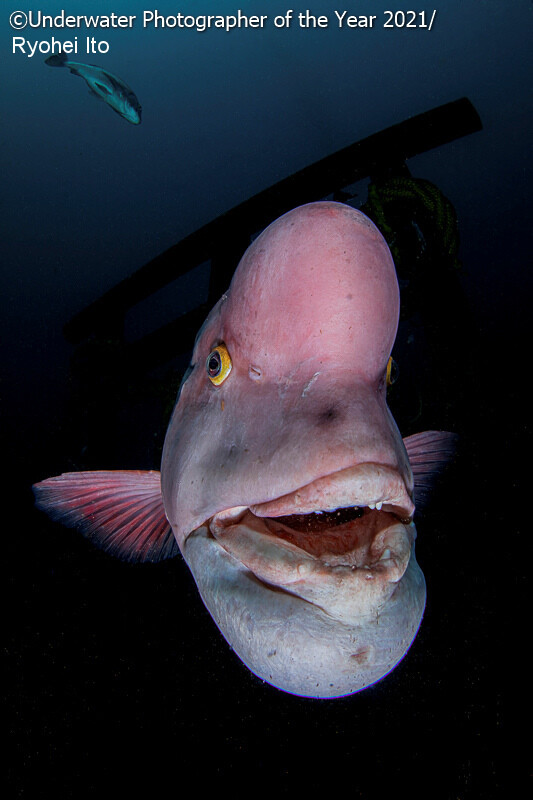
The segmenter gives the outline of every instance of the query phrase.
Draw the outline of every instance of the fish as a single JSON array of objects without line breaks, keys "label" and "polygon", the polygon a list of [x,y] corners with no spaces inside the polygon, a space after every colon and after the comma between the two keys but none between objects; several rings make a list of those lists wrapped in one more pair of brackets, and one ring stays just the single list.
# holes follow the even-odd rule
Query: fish
[{"label": "fish", "polygon": [[76,527],[103,549],[131,562],[157,561],[181,554],[191,571],[203,601],[228,644],[255,675],[282,691],[305,697],[330,698],[354,694],[380,681],[405,657],[419,629],[426,602],[426,583],[415,556],[415,504],[428,498],[437,474],[454,455],[456,435],[446,431],[426,431],[402,438],[387,404],[387,376],[399,319],[399,288],[392,256],[378,228],[361,212],[339,202],[320,201],[299,206],[272,222],[247,248],[225,293],[211,311],[197,335],[190,365],[184,375],[165,437],[160,470],[64,473],[35,484],[36,506],[64,524]]},{"label": "fish", "polygon": [[89,93],[102,100],[125,120],[135,125],[141,124],[142,108],[133,90],[121,79],[101,67],[68,60],[65,53],[51,55],[45,60],[45,64],[52,67],[67,67],[71,73],[84,79],[89,88]]}]

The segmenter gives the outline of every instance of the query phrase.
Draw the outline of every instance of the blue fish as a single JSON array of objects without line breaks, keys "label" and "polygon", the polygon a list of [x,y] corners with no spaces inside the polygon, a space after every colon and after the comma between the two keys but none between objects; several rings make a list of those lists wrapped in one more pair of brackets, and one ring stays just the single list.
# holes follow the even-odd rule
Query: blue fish
[{"label": "blue fish", "polygon": [[89,87],[89,92],[103,101],[128,122],[137,125],[141,123],[141,106],[135,94],[129,86],[121,79],[98,66],[69,61],[63,53],[52,55],[44,61],[47,65],[53,67],[68,67],[72,74],[82,77]]}]

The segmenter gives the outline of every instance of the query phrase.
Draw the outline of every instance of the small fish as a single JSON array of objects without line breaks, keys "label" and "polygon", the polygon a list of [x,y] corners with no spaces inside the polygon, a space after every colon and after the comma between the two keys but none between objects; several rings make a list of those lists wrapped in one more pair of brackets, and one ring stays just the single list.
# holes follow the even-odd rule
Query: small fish
[{"label": "small fish", "polygon": [[127,121],[136,125],[141,124],[141,106],[135,94],[124,81],[98,66],[69,61],[64,53],[49,56],[44,63],[52,67],[68,67],[72,74],[82,77],[89,87],[89,93],[102,100]]},{"label": "small fish", "polygon": [[339,202],[319,202],[298,207],[272,223],[245,251],[229,288],[210,313],[196,338],[191,364],[183,380],[164,442],[161,472],[69,472],[34,485],[37,505],[62,523],[79,527],[86,536],[117,556],[135,561],[156,561],[182,553],[193,574],[204,603],[231,647],[255,674],[284,691],[308,697],[337,697],[355,693],[383,678],[403,658],[416,635],[425,608],[426,584],[415,557],[414,502],[429,491],[434,474],[452,454],[455,435],[433,430],[402,439],[386,402],[387,371],[399,317],[399,291],[393,260],[383,237],[367,216]]}]

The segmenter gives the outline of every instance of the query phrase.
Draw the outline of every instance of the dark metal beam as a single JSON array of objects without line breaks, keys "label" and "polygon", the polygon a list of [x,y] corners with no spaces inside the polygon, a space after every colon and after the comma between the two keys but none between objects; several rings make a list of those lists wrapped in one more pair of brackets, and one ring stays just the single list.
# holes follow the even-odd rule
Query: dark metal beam
[{"label": "dark metal beam", "polygon": [[[482,129],[481,121],[474,107],[466,97],[413,117],[346,147],[268,188],[207,224],[153,259],[80,312],[64,327],[65,337],[72,342],[77,342],[97,331],[114,330],[120,332],[126,310],[206,260],[222,261],[227,269],[229,248],[233,259],[237,258],[235,244],[239,243],[238,253],[242,253],[251,236],[265,227],[273,220],[295,206],[323,198],[365,177],[381,175],[389,169],[400,168],[410,158]],[[219,286],[226,276],[212,275],[209,300],[215,299],[228,285]]]}]

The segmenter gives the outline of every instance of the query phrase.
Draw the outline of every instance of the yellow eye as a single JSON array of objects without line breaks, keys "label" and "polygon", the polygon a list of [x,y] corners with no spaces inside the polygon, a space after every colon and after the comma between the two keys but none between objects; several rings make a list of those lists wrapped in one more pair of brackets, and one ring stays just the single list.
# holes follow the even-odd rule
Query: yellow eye
[{"label": "yellow eye", "polygon": [[387,387],[393,385],[396,381],[398,377],[399,372],[397,364],[392,357],[389,357],[386,370],[386,383]]},{"label": "yellow eye", "polygon": [[224,382],[230,373],[232,368],[232,364],[230,356],[226,346],[222,343],[213,349],[206,360],[206,368],[209,378],[214,385],[219,385]]}]

